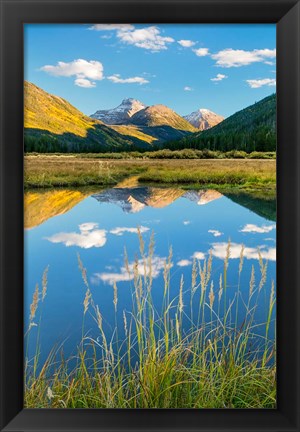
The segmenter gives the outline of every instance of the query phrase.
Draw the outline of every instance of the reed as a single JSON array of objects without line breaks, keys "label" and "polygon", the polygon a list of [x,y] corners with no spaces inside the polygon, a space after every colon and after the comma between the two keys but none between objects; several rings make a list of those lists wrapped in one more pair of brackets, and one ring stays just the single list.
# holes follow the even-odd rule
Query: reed
[{"label": "reed", "polygon": [[[163,275],[163,300],[161,310],[157,310],[152,296],[153,276],[154,241],[152,236],[148,250],[140,233],[140,255],[132,266],[125,253],[125,266],[132,282],[132,311],[118,310],[118,286],[113,283],[112,304],[116,317],[120,314],[121,320],[115,319],[115,328],[111,337],[107,336],[104,325],[105,319],[99,305],[95,304],[85,268],[78,255],[78,262],[83,282],[83,319],[82,339],[75,356],[65,359],[61,348],[53,348],[44,364],[38,364],[40,347],[34,359],[25,359],[25,407],[30,408],[276,408],[276,351],[274,341],[269,340],[269,335],[274,322],[275,286],[273,281],[270,291],[269,304],[265,322],[259,324],[254,321],[255,310],[262,295],[267,295],[266,277],[267,263],[259,256],[260,281],[256,283],[255,270],[253,265],[246,300],[242,295],[240,276],[243,270],[243,251],[240,257],[237,291],[231,302],[225,294],[227,290],[227,272],[230,261],[230,241],[227,249],[223,272],[219,278],[219,286],[215,287],[212,278],[214,271],[213,258],[211,252],[205,262],[194,260],[190,282],[181,276],[177,296],[172,294],[172,248],[165,263]],[[30,324],[38,314],[40,300],[45,298],[46,287],[41,293],[37,285],[30,310]],[[94,336],[84,331],[84,317],[89,314],[94,319],[98,330]],[[36,327],[31,325],[25,335],[27,340]],[[244,318],[240,323],[237,318],[240,314],[234,307],[239,307]],[[47,286],[47,271],[43,277],[42,287]],[[264,332],[256,334],[258,325],[263,326]],[[43,324],[40,316],[38,327]],[[258,343],[253,344],[255,337]]]}]

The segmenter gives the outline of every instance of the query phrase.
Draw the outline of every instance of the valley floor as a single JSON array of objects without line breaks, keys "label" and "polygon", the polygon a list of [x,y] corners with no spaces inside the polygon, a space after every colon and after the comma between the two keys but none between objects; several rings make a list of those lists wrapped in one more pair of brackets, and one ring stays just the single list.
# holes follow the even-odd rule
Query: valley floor
[{"label": "valley floor", "polygon": [[274,196],[276,187],[276,160],[272,159],[164,159],[154,160],[126,159],[122,160],[100,159],[96,157],[81,157],[77,155],[52,155],[40,154],[25,156],[25,176],[24,183],[26,188],[43,187],[41,188],[54,187],[100,185],[115,185],[123,180],[134,177],[133,182],[169,184],[194,185],[192,187],[215,187],[219,188],[233,187],[244,190],[261,190]]}]

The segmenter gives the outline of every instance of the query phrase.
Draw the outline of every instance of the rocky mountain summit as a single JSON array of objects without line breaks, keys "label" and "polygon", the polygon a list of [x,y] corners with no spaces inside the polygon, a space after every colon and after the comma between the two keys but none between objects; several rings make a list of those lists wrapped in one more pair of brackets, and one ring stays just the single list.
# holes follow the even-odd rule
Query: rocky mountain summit
[{"label": "rocky mountain summit", "polygon": [[179,115],[174,111],[166,106],[161,104],[153,105],[154,106],[147,107],[137,112],[133,115],[131,119],[131,123],[136,125],[143,126],[151,126],[149,127],[158,126],[169,126],[175,129],[193,132],[195,132],[194,127],[186,120]]},{"label": "rocky mountain summit", "polygon": [[144,104],[138,100],[131,98],[127,98],[122,101],[120,105],[115,108],[106,110],[98,110],[89,117],[99,120],[108,125],[113,125],[128,124],[132,116],[139,111],[146,108]]},{"label": "rocky mountain summit", "polygon": [[221,116],[207,109],[203,108],[200,109],[196,111],[195,111],[190,114],[183,117],[185,119],[192,125],[197,129],[201,131],[208,129],[218,124],[224,120],[224,117]]}]

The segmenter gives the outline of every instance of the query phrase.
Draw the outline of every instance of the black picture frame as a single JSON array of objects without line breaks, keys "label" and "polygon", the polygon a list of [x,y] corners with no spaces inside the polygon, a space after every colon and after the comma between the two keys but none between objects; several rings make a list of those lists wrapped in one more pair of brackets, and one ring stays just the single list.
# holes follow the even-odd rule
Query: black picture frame
[{"label": "black picture frame", "polygon": [[[300,198],[299,194],[300,162],[300,0],[176,0],[152,1],[46,0],[1,0],[1,144],[0,148],[1,204],[0,220],[1,304],[1,389],[0,401],[1,431],[143,431],[261,431],[300,432],[300,366],[299,346],[300,324],[299,312],[300,308],[299,248],[300,244]],[[83,410],[45,409],[41,410],[23,409],[23,199],[23,23],[111,23],[277,23],[277,123],[278,133],[277,162],[277,276],[278,321],[277,328],[278,354],[278,406],[276,410],[252,409],[245,410],[141,409],[137,410],[123,409]]]}]

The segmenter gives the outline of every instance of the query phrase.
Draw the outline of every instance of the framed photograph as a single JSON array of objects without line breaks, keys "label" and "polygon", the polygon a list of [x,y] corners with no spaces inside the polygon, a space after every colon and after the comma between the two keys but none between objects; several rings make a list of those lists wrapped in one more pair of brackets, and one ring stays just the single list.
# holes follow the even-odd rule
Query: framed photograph
[{"label": "framed photograph", "polygon": [[300,114],[299,91],[300,6],[297,0],[198,1],[56,1],[1,0],[1,348],[1,431],[115,431],[136,430],[215,431],[230,430],[299,432],[299,202],[299,134]]}]

